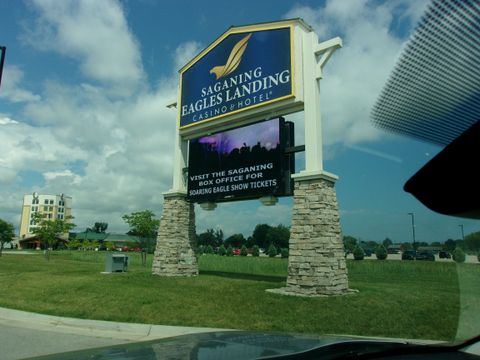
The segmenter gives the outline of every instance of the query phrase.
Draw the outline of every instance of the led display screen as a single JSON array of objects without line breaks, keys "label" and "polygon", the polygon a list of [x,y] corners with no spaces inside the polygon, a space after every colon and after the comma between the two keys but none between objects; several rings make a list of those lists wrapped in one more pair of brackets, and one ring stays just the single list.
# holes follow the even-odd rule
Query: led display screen
[{"label": "led display screen", "polygon": [[238,200],[257,198],[265,195],[284,196],[291,194],[290,183],[290,157],[285,155],[284,140],[285,136],[284,121],[281,117],[247,126],[191,140],[189,144],[188,193],[189,200],[195,202],[214,202]]}]

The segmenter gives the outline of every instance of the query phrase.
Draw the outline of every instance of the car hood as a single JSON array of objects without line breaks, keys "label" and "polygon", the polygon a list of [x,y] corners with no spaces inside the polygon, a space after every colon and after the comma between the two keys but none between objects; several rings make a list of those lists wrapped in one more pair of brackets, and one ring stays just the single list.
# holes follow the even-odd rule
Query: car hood
[{"label": "car hood", "polygon": [[319,336],[297,335],[280,333],[241,331],[224,331],[218,332],[191,334],[145,342],[132,343],[44,356],[35,359],[64,359],[68,360],[81,359],[197,359],[226,359],[230,360],[245,359],[272,358],[307,352],[312,349],[347,344],[356,346],[356,350],[369,348],[375,350],[401,346],[408,346],[406,341],[391,341],[363,339],[357,337],[337,336]]}]

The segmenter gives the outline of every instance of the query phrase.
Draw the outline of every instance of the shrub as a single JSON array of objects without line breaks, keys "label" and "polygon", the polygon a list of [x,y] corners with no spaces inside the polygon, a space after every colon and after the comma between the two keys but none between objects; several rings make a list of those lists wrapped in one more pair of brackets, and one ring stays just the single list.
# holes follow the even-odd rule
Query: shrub
[{"label": "shrub", "polygon": [[218,250],[218,254],[222,256],[225,256],[227,252],[227,251],[224,245],[221,245]]},{"label": "shrub", "polygon": [[281,256],[281,258],[288,258],[289,254],[289,252],[288,248],[282,248],[280,252]]},{"label": "shrub", "polygon": [[241,256],[246,256],[248,255],[248,251],[245,245],[244,244],[241,248],[240,253]]},{"label": "shrub", "polygon": [[230,245],[229,245],[226,250],[226,256],[231,256],[235,255],[233,253],[233,247]]},{"label": "shrub", "polygon": [[480,263],[480,252],[479,251],[477,255],[477,259]]},{"label": "shrub", "polygon": [[198,246],[197,254],[198,253],[200,255],[205,253],[205,247],[202,245]]},{"label": "shrub", "polygon": [[385,246],[381,245],[379,245],[376,250],[375,253],[378,260],[384,260],[386,259],[388,255]]},{"label": "shrub", "polygon": [[353,253],[354,259],[357,260],[363,260],[365,255],[365,253],[362,247],[358,246],[354,249]]},{"label": "shrub", "polygon": [[252,256],[257,257],[260,255],[260,251],[258,245],[254,245],[252,249]]},{"label": "shrub", "polygon": [[213,254],[214,252],[213,247],[210,245],[208,245],[205,250],[205,253],[208,254]]},{"label": "shrub", "polygon": [[277,256],[277,250],[276,248],[272,243],[269,247],[267,252],[269,257],[273,257]]},{"label": "shrub", "polygon": [[458,246],[453,252],[452,256],[454,261],[458,263],[462,263],[465,262],[466,258],[465,252],[460,248]]},{"label": "shrub", "polygon": [[81,246],[81,242],[77,240],[70,240],[67,244],[68,249],[75,249],[75,250],[79,248]]}]

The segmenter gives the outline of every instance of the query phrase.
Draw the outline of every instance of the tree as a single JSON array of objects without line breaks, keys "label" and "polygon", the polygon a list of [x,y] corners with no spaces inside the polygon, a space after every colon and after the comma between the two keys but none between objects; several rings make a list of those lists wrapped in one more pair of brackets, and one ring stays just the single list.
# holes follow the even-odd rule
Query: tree
[{"label": "tree", "polygon": [[243,256],[248,256],[248,251],[246,246],[244,245],[243,244],[240,251],[240,255]]},{"label": "tree", "polygon": [[388,249],[393,243],[392,240],[387,237],[387,238],[384,239],[382,243],[382,245],[386,248],[384,249]]},{"label": "tree", "polygon": [[45,259],[48,261],[49,259],[49,251],[57,246],[59,237],[65,234],[72,230],[76,225],[69,221],[74,218],[72,216],[68,216],[63,219],[48,219],[45,214],[39,212],[33,213],[32,219],[34,222],[35,226],[32,231],[36,235],[38,236],[43,246]]},{"label": "tree", "polygon": [[2,256],[2,253],[4,246],[5,243],[10,243],[13,239],[15,235],[14,232],[14,226],[10,223],[1,219],[0,220],[0,256]]},{"label": "tree", "polygon": [[203,233],[197,235],[197,241],[198,245],[203,245],[207,246],[209,245],[215,248],[218,248],[223,242],[223,231],[219,229],[216,230],[212,229],[208,229]]},{"label": "tree", "polygon": [[357,240],[356,238],[352,236],[347,235],[343,237],[344,248],[346,252],[353,252],[357,244]]},{"label": "tree", "polygon": [[444,250],[452,252],[454,250],[455,250],[456,245],[455,240],[451,239],[448,239],[444,244]]},{"label": "tree", "polygon": [[146,266],[146,252],[153,252],[153,245],[157,235],[160,222],[159,220],[154,218],[155,214],[149,210],[145,210],[138,212],[134,212],[129,215],[123,215],[122,219],[129,225],[130,229],[130,234],[133,235],[138,236],[140,240],[140,245],[143,250],[142,255],[142,265]]},{"label": "tree", "polygon": [[279,226],[273,227],[269,227],[265,237],[265,242],[269,245],[273,244],[277,248],[288,248],[289,246],[290,231],[289,228],[281,224],[277,225]]},{"label": "tree", "polygon": [[254,245],[252,249],[252,256],[257,257],[261,254],[260,253],[258,245]]},{"label": "tree", "polygon": [[108,223],[104,222],[95,222],[93,227],[87,229],[89,231],[97,233],[105,233],[108,227]]},{"label": "tree", "polygon": [[267,252],[269,257],[276,257],[278,253],[276,247],[272,244],[270,244],[270,245]]},{"label": "tree", "polygon": [[480,232],[475,232],[465,236],[465,245],[468,250],[473,253],[477,253],[480,249]]},{"label": "tree", "polygon": [[362,247],[363,245],[364,250],[367,249],[372,250],[372,251],[378,247],[378,243],[372,240],[370,240],[362,242]]},{"label": "tree", "polygon": [[246,241],[243,235],[244,234],[238,233],[240,234],[234,234],[229,237],[225,240],[225,245],[228,246],[230,245],[231,246],[235,248],[239,248],[243,246],[244,245]]},{"label": "tree", "polygon": [[252,236],[252,240],[254,245],[258,245],[261,248],[266,249],[268,245],[268,244],[266,240],[266,236],[271,226],[267,224],[257,224],[253,232]]},{"label": "tree", "polygon": [[462,263],[465,262],[466,258],[465,252],[461,249],[463,248],[458,247],[453,251],[452,256],[453,260],[458,263]]},{"label": "tree", "polygon": [[225,256],[227,252],[227,251],[224,245],[223,244],[219,247],[218,252],[218,254],[222,256]]}]

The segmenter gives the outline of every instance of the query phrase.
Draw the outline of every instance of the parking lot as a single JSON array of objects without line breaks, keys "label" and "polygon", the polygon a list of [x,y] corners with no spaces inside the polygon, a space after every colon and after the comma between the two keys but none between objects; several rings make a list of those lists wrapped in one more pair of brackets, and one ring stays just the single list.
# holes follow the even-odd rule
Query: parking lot
[{"label": "parking lot", "polygon": [[[476,255],[466,255],[466,263],[479,263]],[[388,254],[387,260],[401,260],[401,253],[397,253],[399,254]],[[446,262],[453,262],[453,259],[440,259],[438,255],[439,254],[435,254],[435,261]],[[370,256],[365,256],[364,260],[377,260],[377,259],[374,253]],[[353,254],[351,253],[347,255],[347,259],[353,259]]]}]

